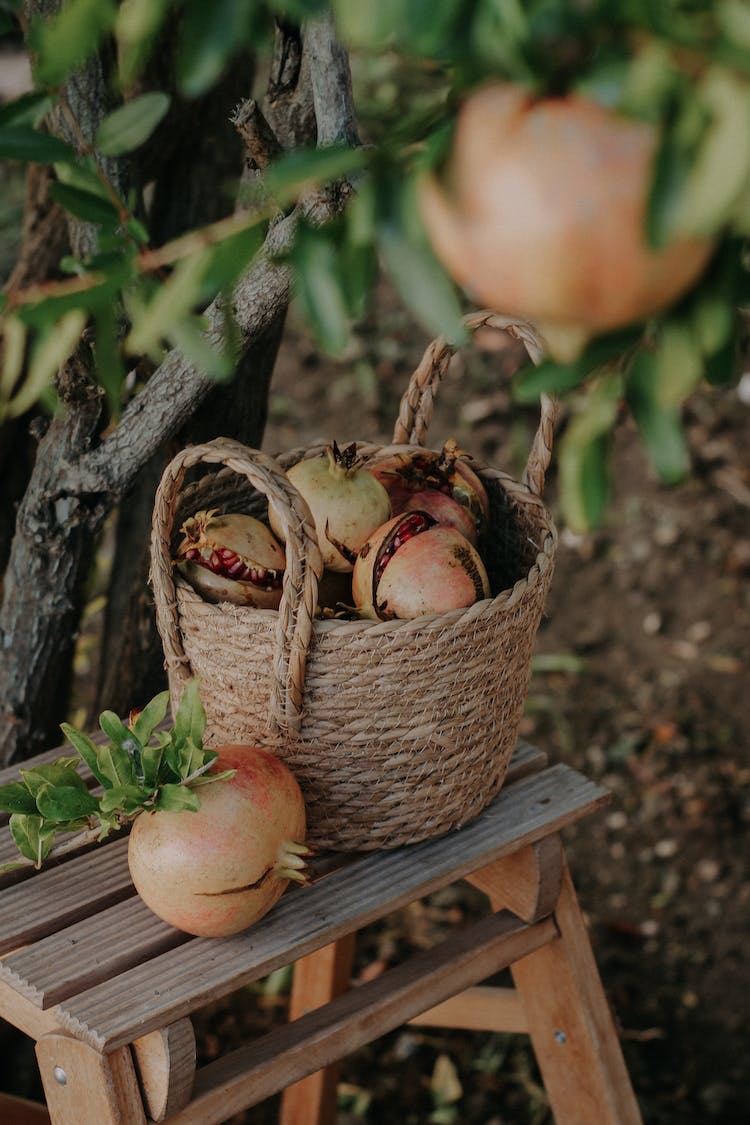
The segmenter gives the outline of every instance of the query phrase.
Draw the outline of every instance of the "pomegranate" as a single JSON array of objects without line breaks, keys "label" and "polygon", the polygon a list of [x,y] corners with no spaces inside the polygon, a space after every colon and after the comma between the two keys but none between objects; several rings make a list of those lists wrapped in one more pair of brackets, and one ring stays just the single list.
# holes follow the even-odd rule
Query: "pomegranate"
[{"label": "pomegranate", "polygon": [[[391,515],[390,500],[385,489],[363,466],[354,442],[341,451],[334,440],[324,455],[301,460],[287,470],[287,476],[307,502],[314,520],[324,566],[333,571],[351,573],[357,552],[369,535]],[[271,512],[271,525],[277,535],[282,536],[280,524]]]},{"label": "pomegranate", "polygon": [[561,362],[575,359],[591,336],[638,321],[670,304],[690,287],[705,267],[714,246],[708,239],[680,236],[658,250],[647,245],[645,216],[658,137],[653,125],[621,116],[581,95],[539,100],[519,86],[493,83],[470,95],[459,113],[451,156],[443,183],[431,174],[420,182],[420,211],[435,252],[456,280],[497,311],[530,319],[543,332],[549,353]]},{"label": "pomegranate", "polygon": [[277,901],[291,880],[304,882],[306,817],[304,803],[297,781],[283,762],[267,750],[247,745],[229,745],[217,749],[218,757],[211,771],[235,770],[230,778],[217,780],[200,789],[200,808],[196,811],[161,811],[139,813],[134,822],[128,844],[128,861],[133,884],[148,907],[168,924],[193,935],[217,937],[237,933],[261,918]]},{"label": "pomegranate", "polygon": [[355,563],[352,582],[354,601],[362,617],[384,620],[396,618],[408,619],[428,614],[440,614],[470,605],[490,594],[489,580],[482,560],[474,546],[454,528],[441,525],[426,511],[413,511],[392,517],[362,547]]},{"label": "pomegranate", "polygon": [[217,515],[218,510],[198,512],[184,523],[181,529],[184,537],[178,548],[176,563],[178,570],[205,599],[214,603],[222,601],[259,608],[278,609],[281,598],[285,556],[282,548],[265,525],[253,517],[242,514]]},{"label": "pomegranate", "polygon": [[[405,510],[415,495],[423,495],[427,490],[444,493],[466,509],[474,526],[474,535],[483,528],[489,513],[488,497],[481,479],[468,462],[466,453],[458,449],[456,441],[450,438],[439,452],[425,449],[398,450],[394,452],[383,451],[368,467],[371,474],[384,485],[389,494],[393,513],[398,514]],[[447,505],[433,512],[440,522],[451,522],[447,515],[449,509]]]},{"label": "pomegranate", "polygon": [[437,523],[454,528],[462,534],[475,546],[477,545],[477,522],[468,509],[451,496],[436,489],[424,489],[409,496],[403,507],[403,512],[424,511],[431,515]]}]

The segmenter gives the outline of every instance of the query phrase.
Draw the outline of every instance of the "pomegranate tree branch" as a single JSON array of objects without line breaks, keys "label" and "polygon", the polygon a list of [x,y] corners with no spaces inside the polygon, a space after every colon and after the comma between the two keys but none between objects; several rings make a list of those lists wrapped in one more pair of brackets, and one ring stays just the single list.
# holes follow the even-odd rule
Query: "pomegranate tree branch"
[{"label": "pomegranate tree branch", "polygon": [[[216,384],[187,360],[177,349],[173,349],[124,412],[120,424],[97,448],[65,466],[61,475],[61,493],[104,494],[114,503],[125,492],[134,475],[158,448],[181,429]],[[241,334],[243,352],[267,329],[290,299],[291,270],[276,259],[291,247],[299,214],[312,223],[323,223],[341,211],[352,189],[345,182],[311,194],[288,216],[271,225],[261,254],[235,288],[231,310]],[[329,19],[325,18],[310,23],[305,39],[311,38],[309,66],[318,126],[318,143],[357,143],[348,57],[335,39]],[[224,330],[224,310],[218,297],[206,311],[209,340],[220,344]]]},{"label": "pomegranate tree branch", "polygon": [[347,51],[336,37],[331,13],[327,12],[308,23],[305,35],[305,46],[309,54],[313,100],[317,125],[317,138],[319,147],[342,144],[354,147],[360,144]]}]

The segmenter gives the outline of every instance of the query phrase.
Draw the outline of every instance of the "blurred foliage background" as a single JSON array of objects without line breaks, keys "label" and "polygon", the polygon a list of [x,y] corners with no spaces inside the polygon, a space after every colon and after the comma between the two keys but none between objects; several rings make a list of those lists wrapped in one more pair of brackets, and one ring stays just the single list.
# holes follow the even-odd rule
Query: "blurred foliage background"
[{"label": "blurred foliage background", "polygon": [[[444,157],[462,98],[489,78],[521,83],[540,96],[580,92],[624,113],[651,121],[660,132],[647,220],[649,240],[658,247],[678,228],[711,236],[718,244],[709,269],[688,295],[657,318],[593,342],[574,364],[547,363],[518,377],[514,390],[520,401],[534,401],[541,391],[560,393],[570,406],[560,457],[562,515],[579,531],[596,524],[607,509],[610,436],[621,410],[632,411],[660,479],[674,483],[691,469],[680,422],[683,403],[703,380],[723,386],[735,381],[742,364],[748,281],[743,245],[750,225],[750,14],[744,0],[582,0],[574,5],[560,0],[385,0],[377,4],[331,3],[338,34],[350,51],[362,147],[305,148],[279,154],[235,214],[155,247],[147,185],[115,183],[110,161],[133,157],[166,125],[173,100],[192,101],[218,91],[230,65],[245,51],[259,61],[259,76],[271,52],[275,21],[308,21],[328,7],[320,0],[110,0],[72,0],[60,5],[1,0],[0,34],[10,41],[24,34],[33,60],[33,90],[0,108],[0,155],[6,162],[0,224],[18,228],[19,187],[13,169],[36,161],[52,167],[54,201],[99,232],[93,253],[64,256],[56,282],[4,294],[2,307],[3,360],[0,378],[0,416],[17,417],[39,401],[48,412],[57,409],[53,377],[86,326],[93,336],[99,376],[114,423],[137,385],[127,376],[145,355],[155,365],[173,346],[217,380],[230,380],[235,372],[230,313],[222,342],[207,339],[202,311],[215,298],[225,301],[258,252],[270,221],[315,186],[339,177],[352,177],[357,188],[341,218],[320,227],[302,220],[289,258],[294,271],[296,302],[320,347],[333,356],[344,354],[353,324],[365,314],[381,268],[426,333],[462,340],[461,315],[471,304],[435,260],[416,211],[414,185],[421,172]],[[88,144],[72,145],[48,130],[51,110],[66,107],[66,82],[95,52],[106,49],[116,51],[114,105]],[[166,37],[174,44],[173,71],[159,73],[158,58]],[[215,190],[236,201],[240,183],[220,182]]]}]

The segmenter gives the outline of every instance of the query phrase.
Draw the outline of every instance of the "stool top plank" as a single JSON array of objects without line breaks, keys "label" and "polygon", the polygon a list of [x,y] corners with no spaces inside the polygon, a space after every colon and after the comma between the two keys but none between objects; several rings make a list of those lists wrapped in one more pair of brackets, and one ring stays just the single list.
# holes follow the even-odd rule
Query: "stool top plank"
[{"label": "stool top plank", "polygon": [[561,764],[502,789],[492,805],[466,828],[435,841],[368,855],[318,880],[310,888],[288,892],[268,915],[244,933],[228,939],[194,939],[58,1004],[56,1014],[60,1027],[101,1051],[111,1050],[194,1011],[203,1004],[258,979],[341,936],[466,875],[478,867],[547,836],[607,803],[609,792]]}]

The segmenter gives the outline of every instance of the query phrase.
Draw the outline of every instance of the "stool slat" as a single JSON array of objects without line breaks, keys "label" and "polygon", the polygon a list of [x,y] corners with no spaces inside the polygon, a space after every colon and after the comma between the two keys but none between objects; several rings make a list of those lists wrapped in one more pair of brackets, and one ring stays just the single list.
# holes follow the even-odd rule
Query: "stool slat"
[{"label": "stool slat", "polygon": [[57,930],[135,893],[127,868],[127,839],[118,839],[110,844],[71,859],[63,864],[37,873],[30,879],[7,888],[2,893],[2,909],[0,913],[0,953]]},{"label": "stool slat", "polygon": [[324,1067],[409,1020],[412,1016],[508,965],[521,952],[526,955],[556,939],[556,927],[550,918],[529,927],[506,911],[483,918],[429,950],[414,956],[379,977],[340,995],[326,1005],[276,1029],[198,1070],[190,1106],[170,1119],[170,1125],[216,1125],[244,1107],[255,1104],[319,1068]]},{"label": "stool slat", "polygon": [[[86,918],[5,957],[0,963],[0,980],[5,981],[44,1010],[75,994],[90,988],[189,939],[187,935],[164,922],[151,912],[137,894],[132,897],[97,913],[95,919]],[[127,856],[121,854],[121,866],[127,874]]]}]

